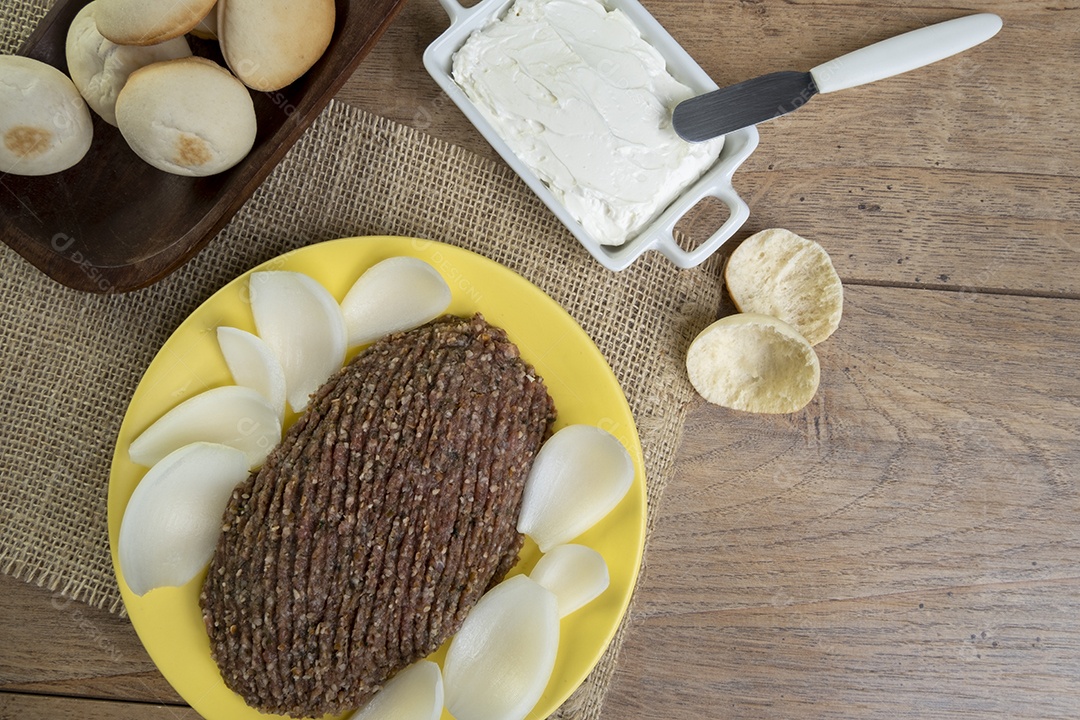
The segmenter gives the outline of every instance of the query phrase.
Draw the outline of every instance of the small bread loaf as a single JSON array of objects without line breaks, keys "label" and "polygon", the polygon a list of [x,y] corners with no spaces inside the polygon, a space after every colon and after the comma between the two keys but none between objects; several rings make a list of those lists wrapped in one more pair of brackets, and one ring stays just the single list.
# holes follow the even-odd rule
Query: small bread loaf
[{"label": "small bread loaf", "polygon": [[256,116],[248,89],[220,65],[202,58],[192,57],[152,64],[132,73],[117,99],[116,114],[120,133],[139,156],[158,169],[181,175],[204,176],[221,172],[235,165],[251,150],[256,134]]},{"label": "small bread loaf", "polygon": [[112,42],[123,45],[153,45],[182,35],[193,29],[213,8],[216,0],[98,0],[98,7],[95,12],[95,17],[100,33]]},{"label": "small bread loaf", "polygon": [[748,313],[727,316],[713,323],[698,335],[689,348],[686,361],[689,378],[696,391],[708,401],[728,408],[758,413],[791,413],[803,408],[815,395],[820,381],[820,364],[812,346],[791,326],[772,316]]},{"label": "small bread loaf", "polygon": [[241,81],[255,90],[272,91],[285,87],[303,75],[322,55],[330,43],[335,23],[335,0],[306,0],[300,3],[289,0],[219,0],[218,5],[218,35],[224,57],[229,67]]},{"label": "small bread loaf", "polygon": [[117,95],[133,71],[155,62],[192,56],[192,52],[185,38],[178,37],[156,45],[142,46],[119,45],[103,37],[98,31],[94,13],[100,0],[93,0],[78,13],[69,28],[66,41],[66,58],[71,79],[89,106],[109,124],[116,126],[115,104]]},{"label": "small bread loaf", "polygon": [[829,337],[838,327],[841,319],[843,302],[843,286],[828,254],[819,244],[784,229],[766,229],[748,238],[731,255],[725,271],[725,280],[729,294],[740,311],[772,315],[791,325],[812,344],[817,344]]},{"label": "small bread loaf", "polygon": [[92,120],[86,104],[72,81],[58,69],[40,61],[21,56],[0,56],[0,173],[33,176],[47,175],[68,169],[80,161],[89,149],[93,138]]}]

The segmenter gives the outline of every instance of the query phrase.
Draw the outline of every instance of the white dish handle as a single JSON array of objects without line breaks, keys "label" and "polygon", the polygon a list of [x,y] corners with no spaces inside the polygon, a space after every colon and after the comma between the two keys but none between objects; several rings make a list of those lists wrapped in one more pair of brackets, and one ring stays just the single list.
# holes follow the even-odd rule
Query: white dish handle
[{"label": "white dish handle", "polygon": [[476,8],[475,4],[472,8],[467,8],[463,6],[456,0],[438,0],[439,3],[447,14],[448,14],[452,27],[458,24],[459,20],[463,20],[469,16],[470,12]]},{"label": "white dish handle", "polygon": [[749,207],[730,185],[709,188],[700,196],[695,198],[695,203],[707,196],[715,197],[728,207],[729,216],[717,231],[707,239],[691,250],[687,250],[678,244],[674,236],[674,224],[665,228],[663,233],[659,235],[655,249],[679,268],[686,269],[696,267],[715,252],[740,229],[749,217]]}]

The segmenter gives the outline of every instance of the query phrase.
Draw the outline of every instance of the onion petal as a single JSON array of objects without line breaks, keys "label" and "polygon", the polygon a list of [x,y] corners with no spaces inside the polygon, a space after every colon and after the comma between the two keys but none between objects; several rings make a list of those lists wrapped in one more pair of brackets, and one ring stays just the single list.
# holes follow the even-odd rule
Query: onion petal
[{"label": "onion petal", "polygon": [[276,356],[262,339],[256,335],[237,328],[222,326],[217,329],[218,343],[234,381],[236,384],[254,389],[266,398],[280,418],[284,416],[286,388],[284,372]]},{"label": "onion petal", "polygon": [[629,454],[618,439],[602,429],[589,425],[570,425],[558,431],[542,446],[536,457],[525,486],[517,530],[533,538],[543,553],[555,546],[570,541],[594,525],[615,507],[630,489],[634,476],[634,466]]},{"label": "onion petal", "polygon": [[451,290],[437,270],[423,260],[406,256],[387,258],[374,265],[362,274],[343,299],[341,306],[348,332],[348,346],[352,348],[371,342],[391,333],[411,329],[436,318],[446,310],[451,301]]},{"label": "onion petal", "polygon": [[554,666],[559,640],[558,602],[553,594],[526,576],[518,575],[503,582],[483,595],[471,611],[449,645],[443,667],[446,705],[456,720],[520,720],[528,714],[544,692]]},{"label": "onion petal", "polygon": [[428,660],[420,660],[397,673],[361,708],[352,715],[348,720],[439,720],[442,714],[444,698],[442,676],[438,665]]},{"label": "onion petal", "polygon": [[540,558],[529,575],[533,580],[553,593],[558,599],[560,618],[565,617],[599,596],[608,586],[610,581],[607,564],[602,555],[594,549],[579,544],[565,544],[554,547]]},{"label": "onion petal", "polygon": [[346,347],[346,331],[340,308],[331,294],[314,279],[302,273],[290,271],[260,271],[252,274],[249,281],[252,311],[258,333],[279,360],[285,375],[288,403],[295,412],[301,412],[307,405],[309,398],[344,362]]},{"label": "onion petal", "polygon": [[250,388],[234,385],[209,389],[192,397],[173,408],[143,431],[129,446],[129,457],[136,464],[150,467],[175,450],[194,442],[219,443],[244,451],[250,468],[258,467],[281,438],[281,422],[278,415],[261,394]]},{"label": "onion petal", "polygon": [[184,585],[197,575],[211,560],[221,529],[222,517],[232,490],[249,475],[247,458],[242,451],[221,444],[197,442],[174,451],[152,467],[135,488],[123,515],[118,542],[118,560],[121,572],[129,588],[139,596],[159,587]]}]

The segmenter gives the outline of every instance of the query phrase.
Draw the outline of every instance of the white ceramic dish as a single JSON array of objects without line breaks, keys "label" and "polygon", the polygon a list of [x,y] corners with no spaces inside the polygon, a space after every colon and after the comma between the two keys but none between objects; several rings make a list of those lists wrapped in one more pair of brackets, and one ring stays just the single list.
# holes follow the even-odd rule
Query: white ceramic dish
[{"label": "white ceramic dish", "polygon": [[[658,251],[680,268],[694,267],[708,258],[743,225],[749,215],[749,208],[732,187],[732,175],[758,145],[758,132],[752,127],[728,134],[717,162],[694,184],[687,189],[651,223],[622,246],[605,246],[593,239],[552,194],[547,187],[510,149],[452,78],[452,57],[474,31],[502,16],[514,0],[485,0],[470,8],[463,7],[455,0],[439,0],[451,19],[450,27],[426,49],[422,60],[429,73],[500,155],[571,232],[597,261],[611,270],[623,270],[649,249]],[[637,0],[601,0],[610,9],[620,9],[639,29],[645,39],[664,56],[671,74],[698,94],[717,89],[717,85]],[[680,247],[673,237],[674,225],[705,196],[713,196],[725,204],[729,211],[728,219],[708,238],[689,251]]]}]

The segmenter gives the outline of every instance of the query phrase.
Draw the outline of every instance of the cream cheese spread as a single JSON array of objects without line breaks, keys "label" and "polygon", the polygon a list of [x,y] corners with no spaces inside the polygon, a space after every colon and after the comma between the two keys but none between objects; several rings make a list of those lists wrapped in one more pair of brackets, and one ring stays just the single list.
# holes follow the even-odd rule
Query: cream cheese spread
[{"label": "cream cheese spread", "polygon": [[595,0],[517,0],[505,16],[474,32],[453,58],[453,78],[519,159],[530,167],[592,238],[604,245],[622,245],[648,224],[717,160],[723,139],[693,144],[680,139],[671,126],[671,110],[694,92],[669,74],[663,56],[645,40],[624,12],[608,9]]}]

